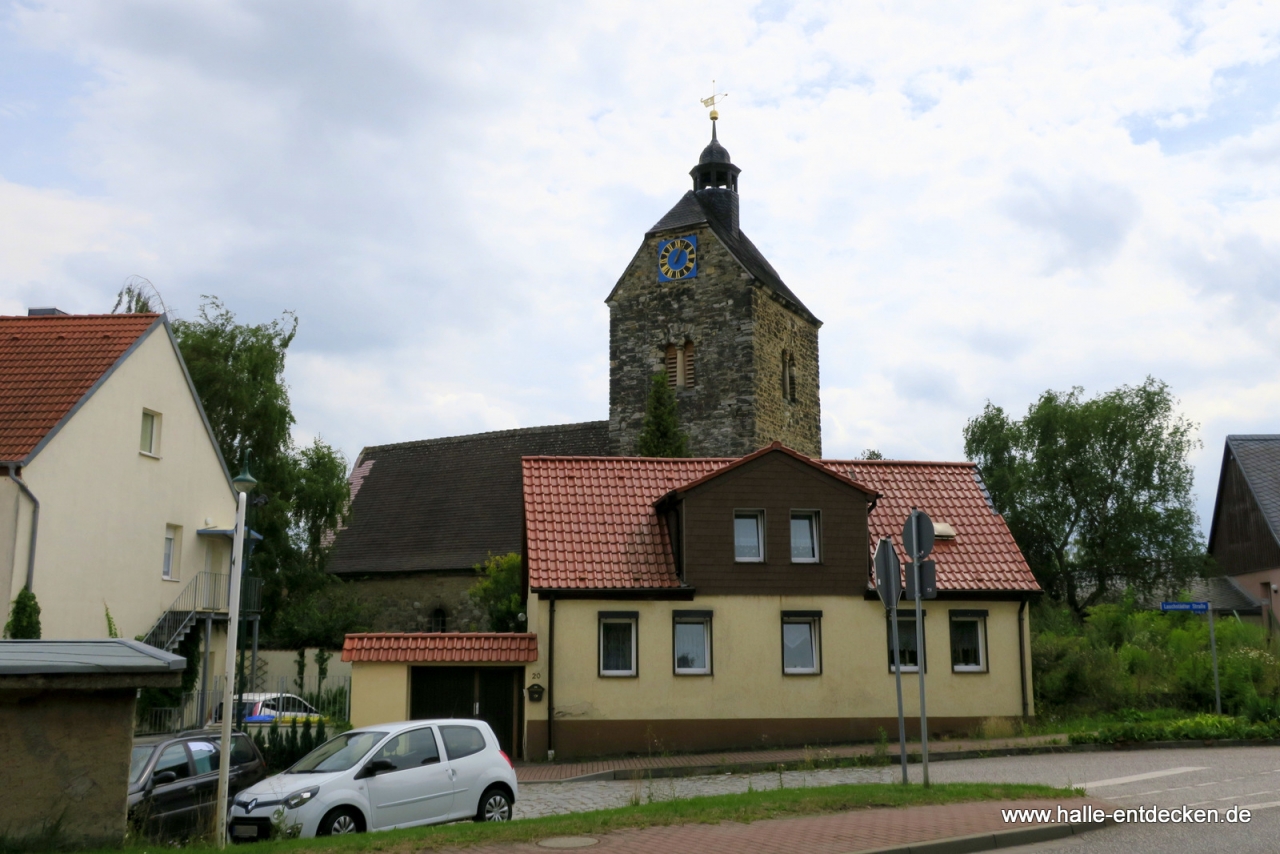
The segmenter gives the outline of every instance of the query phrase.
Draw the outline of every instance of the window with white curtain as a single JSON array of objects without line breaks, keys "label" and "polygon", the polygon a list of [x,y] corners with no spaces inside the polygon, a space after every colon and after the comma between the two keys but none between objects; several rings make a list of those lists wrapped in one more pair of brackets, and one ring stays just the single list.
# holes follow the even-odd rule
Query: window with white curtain
[{"label": "window with white curtain", "polygon": [[678,675],[710,675],[712,671],[711,652],[711,611],[674,611],[673,616],[673,638],[674,672]]},{"label": "window with white curtain", "polygon": [[637,634],[638,612],[599,612],[599,676],[618,677],[636,676],[638,672],[637,659]]}]

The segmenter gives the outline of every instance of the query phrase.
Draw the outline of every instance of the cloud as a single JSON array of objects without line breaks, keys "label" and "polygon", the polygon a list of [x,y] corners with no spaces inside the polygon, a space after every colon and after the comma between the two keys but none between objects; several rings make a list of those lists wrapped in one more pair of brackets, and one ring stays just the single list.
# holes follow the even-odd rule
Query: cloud
[{"label": "cloud", "polygon": [[[921,6],[825,2],[553,4],[191,0],[178,4],[149,0],[29,0],[0,13],[0,309],[50,302],[75,311],[106,310],[126,275],[145,274],[186,317],[211,292],[252,322],[294,309],[302,320],[288,369],[301,435],[322,434],[353,457],[362,445],[607,415],[608,315],[602,302],[649,228],[679,197],[709,130],[699,102],[715,77],[729,93],[719,133],[742,169],[742,225],[804,301],[822,318],[825,450],[846,457],[874,445],[892,457],[959,457],[961,427],[988,398],[1018,412],[1043,389],[1084,385],[1091,394],[1152,374],[1171,382],[1212,448],[1247,408],[1250,388],[1269,389],[1280,309],[1273,297],[1280,216],[1275,67],[1280,51],[1280,6],[1247,2],[1127,5],[942,3]],[[1211,502],[1217,465],[1209,451],[1196,487]]]}]

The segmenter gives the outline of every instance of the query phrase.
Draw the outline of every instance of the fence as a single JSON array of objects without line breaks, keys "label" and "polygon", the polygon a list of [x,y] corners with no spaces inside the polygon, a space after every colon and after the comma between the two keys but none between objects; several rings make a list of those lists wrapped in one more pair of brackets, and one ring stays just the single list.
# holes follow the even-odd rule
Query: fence
[{"label": "fence", "polygon": [[[307,676],[301,681],[280,676],[267,690],[247,692],[239,697],[243,727],[247,730],[269,726],[273,718],[286,725],[295,717],[299,722],[308,718],[314,721],[322,717],[330,724],[345,724],[350,718],[350,677],[329,677],[321,682],[317,676]],[[177,706],[149,709],[139,715],[135,731],[138,735],[169,733],[201,728],[219,722],[223,694],[221,677],[215,677],[208,693],[198,690],[184,694]]]}]

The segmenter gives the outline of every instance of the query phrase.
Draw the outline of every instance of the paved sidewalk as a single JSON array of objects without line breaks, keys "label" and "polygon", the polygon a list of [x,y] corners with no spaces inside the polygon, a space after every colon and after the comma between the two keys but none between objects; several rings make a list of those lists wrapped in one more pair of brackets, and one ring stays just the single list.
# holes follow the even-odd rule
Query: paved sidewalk
[{"label": "paved sidewalk", "polygon": [[[516,763],[517,778],[520,783],[551,782],[585,778],[606,779],[629,779],[637,777],[702,774],[731,769],[758,770],[775,767],[779,763],[792,764],[872,755],[876,747],[870,744],[792,749],[756,750],[701,754],[664,755],[607,759],[585,762],[545,763]],[[930,758],[954,754],[970,754],[1067,745],[1068,739],[1064,734],[1000,739],[930,741]],[[908,742],[908,756],[919,755],[919,743]],[[889,754],[896,759],[898,755],[898,743],[889,744]]]},{"label": "paved sidewalk", "polygon": [[[1087,804],[1109,811],[1115,807],[1102,800],[1081,798],[1057,801],[1039,800],[970,803],[919,807],[864,809],[827,815],[757,821],[752,823],[693,824],[623,830],[594,837],[563,837],[534,844],[525,843],[466,848],[467,854],[544,854],[550,848],[589,847],[592,852],[613,852],[617,854],[651,854],[656,851],[695,851],[699,854],[789,854],[799,851],[808,854],[843,854],[948,840],[977,836],[947,847],[966,851],[990,850],[999,844],[992,834],[1018,831],[1066,836],[1085,829],[1062,822],[1007,824],[1000,811],[1006,808],[1078,809]],[[1003,839],[1003,847],[1020,841]],[[555,844],[576,840],[578,845]]]}]

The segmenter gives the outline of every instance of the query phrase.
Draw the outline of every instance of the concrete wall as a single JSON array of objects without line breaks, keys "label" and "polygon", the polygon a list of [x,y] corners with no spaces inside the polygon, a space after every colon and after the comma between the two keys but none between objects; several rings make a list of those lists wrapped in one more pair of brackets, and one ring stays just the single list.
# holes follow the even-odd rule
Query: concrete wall
[{"label": "concrete wall", "polygon": [[89,691],[0,691],[0,787],[4,799],[0,817],[0,833],[12,838],[38,834],[56,825],[59,839],[87,844],[119,844],[125,832],[127,791],[136,687]]},{"label": "concrete wall", "polygon": [[[22,472],[41,505],[33,589],[40,603],[44,638],[90,638],[108,636],[104,608],[109,607],[122,637],[146,633],[199,570],[229,571],[230,540],[196,535],[200,528],[233,528],[236,501],[183,374],[173,343],[163,327],[156,327]],[[24,583],[31,504],[22,499],[15,531],[13,567],[5,601],[11,601]],[[138,451],[143,409],[161,414],[159,453],[153,458]],[[167,525],[180,527],[180,544],[173,581],[161,578]]]},{"label": "concrete wall", "polygon": [[[881,604],[856,597],[707,596],[690,602],[561,600],[556,603],[555,744],[557,759],[575,755],[822,743],[875,737],[877,726],[896,731],[895,680],[888,666],[887,624]],[[1022,716],[1016,602],[933,602],[926,608],[927,687],[932,732],[962,732],[974,729],[982,718]],[[711,609],[713,614],[713,676],[674,676],[672,662],[672,609]],[[639,611],[637,678],[598,676],[598,611]],[[782,610],[821,610],[822,674],[783,675],[781,660],[781,614]],[[987,609],[988,672],[962,673],[950,670],[949,609]],[[526,683],[547,685],[548,604],[531,599],[530,612],[539,636],[539,661],[526,667]],[[541,758],[539,747],[545,752],[547,701],[527,704],[529,758]],[[903,676],[906,713],[918,716],[915,673]],[[1029,704],[1031,682],[1028,625],[1027,678]]]},{"label": "concrete wall", "polygon": [[[0,469],[0,595],[13,591],[13,595],[5,595],[0,603],[0,627],[7,622],[13,597],[25,581],[26,564],[19,567],[15,564],[16,556],[17,535],[20,528],[19,521],[22,505],[28,503],[21,498],[19,488],[7,475],[7,470]],[[15,572],[23,577],[15,587],[14,580]]]}]

